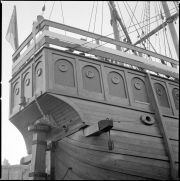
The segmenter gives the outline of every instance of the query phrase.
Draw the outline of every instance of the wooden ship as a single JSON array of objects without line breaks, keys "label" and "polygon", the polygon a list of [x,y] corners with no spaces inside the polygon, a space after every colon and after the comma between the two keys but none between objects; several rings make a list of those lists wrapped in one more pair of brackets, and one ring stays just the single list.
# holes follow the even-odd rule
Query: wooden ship
[{"label": "wooden ship", "polygon": [[[40,15],[34,23],[32,32],[17,49],[13,55],[12,78],[10,82],[10,111],[9,118],[11,122],[22,134],[26,144],[28,156],[21,159],[21,164],[30,165],[29,179],[46,180],[58,180],[62,179],[85,180],[166,180],[179,178],[178,171],[179,160],[178,155],[179,109],[179,62],[176,60],[132,44],[125,28],[123,26],[128,42],[119,41],[117,34],[117,22],[123,25],[112,0],[109,3],[115,39],[110,38],[66,25],[44,19]],[[49,31],[51,27],[94,39],[97,43],[102,42],[115,45],[118,49],[112,49],[104,46]],[[178,13],[172,16],[166,16],[166,25],[172,30],[173,22],[178,17]],[[144,58],[144,54],[159,59],[160,63]],[[122,47],[132,52],[132,55],[126,51],[119,51]],[[167,66],[164,62],[169,62],[172,66]],[[156,75],[151,72],[159,73],[165,76]],[[41,31],[38,38],[34,35]],[[131,65],[129,68],[124,63]],[[161,27],[153,32],[157,32]],[[21,53],[24,48],[25,52]]]}]

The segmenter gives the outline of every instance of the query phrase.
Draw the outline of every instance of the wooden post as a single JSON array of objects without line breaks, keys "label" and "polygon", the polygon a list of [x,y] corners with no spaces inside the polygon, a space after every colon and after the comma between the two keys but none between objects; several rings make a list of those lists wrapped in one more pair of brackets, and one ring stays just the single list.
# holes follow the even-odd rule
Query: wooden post
[{"label": "wooden post", "polygon": [[29,180],[46,180],[47,175],[45,172],[45,164],[46,148],[47,142],[45,141],[46,135],[46,134],[50,129],[51,128],[47,125],[38,124],[36,125],[30,126],[28,127],[28,131],[32,131],[33,133],[32,150],[32,156],[31,163],[30,167]]},{"label": "wooden post", "polygon": [[159,104],[158,99],[156,94],[152,83],[151,76],[149,73],[147,73],[148,87],[149,92],[150,96],[150,100],[153,108],[155,112],[156,121],[157,121],[160,131],[163,137],[163,139],[167,153],[167,154],[169,158],[170,163],[170,167],[171,179],[175,179],[175,162],[174,160],[172,146],[171,147],[169,136],[167,131],[166,126],[163,120],[163,117],[161,109]]}]

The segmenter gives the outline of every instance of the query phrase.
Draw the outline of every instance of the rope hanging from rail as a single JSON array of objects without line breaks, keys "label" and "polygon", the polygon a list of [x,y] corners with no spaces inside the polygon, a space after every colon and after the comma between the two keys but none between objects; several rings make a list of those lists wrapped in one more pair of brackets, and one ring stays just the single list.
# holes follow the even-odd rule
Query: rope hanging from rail
[{"label": "rope hanging from rail", "polygon": [[54,0],[53,6],[51,10],[50,16],[49,17],[49,21],[52,13],[52,11],[54,7],[55,2]]}]

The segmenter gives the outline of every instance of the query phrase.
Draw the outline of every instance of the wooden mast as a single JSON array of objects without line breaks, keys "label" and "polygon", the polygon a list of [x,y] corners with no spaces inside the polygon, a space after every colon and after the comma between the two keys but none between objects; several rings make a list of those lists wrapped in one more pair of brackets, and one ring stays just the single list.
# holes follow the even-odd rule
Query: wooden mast
[{"label": "wooden mast", "polygon": [[[174,26],[173,22],[169,22],[171,23],[168,23],[168,25],[172,39],[174,47],[175,47],[175,50],[179,61],[179,42],[177,34]],[[166,1],[161,1],[162,6],[165,14],[166,18],[169,18],[171,16],[170,13],[168,6]]]},{"label": "wooden mast", "polygon": [[[114,6],[115,7],[114,3],[112,0],[110,5],[110,3],[108,3],[110,11],[111,17],[111,24],[113,28],[114,36],[115,40],[116,40],[120,41],[120,37],[118,28],[117,23],[117,21],[114,13],[113,12],[113,7],[110,6]],[[116,45],[116,49],[122,51],[121,47]]]}]

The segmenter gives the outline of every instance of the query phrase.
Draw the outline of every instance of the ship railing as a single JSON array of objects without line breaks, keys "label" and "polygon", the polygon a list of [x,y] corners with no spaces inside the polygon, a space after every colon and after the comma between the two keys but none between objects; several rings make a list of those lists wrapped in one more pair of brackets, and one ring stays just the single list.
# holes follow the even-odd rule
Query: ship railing
[{"label": "ship railing", "polygon": [[[160,68],[162,67],[163,70],[166,70],[174,73],[179,75],[178,71],[179,67],[179,63],[178,61],[173,59],[142,48],[123,42],[115,40],[111,38],[93,33],[80,29],[66,25],[59,23],[47,20],[44,19],[39,25],[36,29],[36,35],[40,32],[48,31],[52,28],[65,31],[71,33],[89,38],[100,41],[103,43],[112,44],[110,45],[118,46],[129,49],[132,51],[135,51],[143,54],[148,56],[149,57],[153,57],[158,60],[162,60],[166,62],[169,64],[173,65],[172,67],[170,66],[164,65],[159,62],[159,63],[149,60],[148,61],[151,65],[154,64],[154,66],[161,64]],[[32,32],[18,48],[12,57],[13,63],[13,64],[17,64],[19,62],[17,62],[19,58],[22,54],[28,47],[33,46],[33,37]],[[89,47],[90,51],[87,52],[96,56],[97,56],[92,50],[100,50],[104,46],[100,45],[96,45],[97,46],[93,46]],[[132,54],[131,62],[132,62],[131,66],[136,64],[133,64],[133,56],[135,60],[136,59],[140,58],[139,59],[142,65],[147,63],[147,59],[146,61],[144,58],[145,62],[142,61],[142,57],[134,56]],[[78,50],[77,46],[72,46],[71,48]],[[79,42],[79,46],[83,46],[86,42],[84,44],[80,43]],[[93,44],[88,42],[87,41],[87,45]],[[50,35],[52,39],[53,37],[51,36],[55,36],[53,34]],[[121,56],[123,53],[126,54],[124,52],[121,52]],[[169,75],[173,77],[174,74]],[[168,73],[166,74],[164,75],[168,75]],[[54,37],[54,38],[58,38],[56,37]],[[152,68],[148,69],[151,70],[151,69]]]}]

